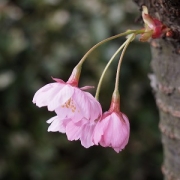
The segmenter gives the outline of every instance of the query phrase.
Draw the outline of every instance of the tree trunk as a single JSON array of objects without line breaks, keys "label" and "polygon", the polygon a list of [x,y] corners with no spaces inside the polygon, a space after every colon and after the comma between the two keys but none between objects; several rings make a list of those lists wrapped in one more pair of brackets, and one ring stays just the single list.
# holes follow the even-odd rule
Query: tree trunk
[{"label": "tree trunk", "polygon": [[159,109],[160,118],[160,122],[159,127],[162,134],[162,139],[164,154],[164,161],[162,167],[162,171],[165,180],[180,180],[180,0],[134,0],[138,5],[140,7],[145,4],[148,7],[149,13],[151,16],[155,17],[172,30],[172,31],[164,36],[164,38],[151,41],[152,57],[152,67],[154,74],[150,79],[154,81],[151,84],[153,87],[155,94],[156,102]]}]

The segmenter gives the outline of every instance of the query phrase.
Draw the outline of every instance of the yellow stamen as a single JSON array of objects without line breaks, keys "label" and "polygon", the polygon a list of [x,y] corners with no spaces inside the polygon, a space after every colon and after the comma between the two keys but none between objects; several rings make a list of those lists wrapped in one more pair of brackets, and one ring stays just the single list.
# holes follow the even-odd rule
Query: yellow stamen
[{"label": "yellow stamen", "polygon": [[74,104],[73,100],[71,98],[67,101],[60,107],[65,108],[71,109],[71,110],[73,113],[77,111],[78,112],[80,111],[78,110],[77,110],[76,106]]}]

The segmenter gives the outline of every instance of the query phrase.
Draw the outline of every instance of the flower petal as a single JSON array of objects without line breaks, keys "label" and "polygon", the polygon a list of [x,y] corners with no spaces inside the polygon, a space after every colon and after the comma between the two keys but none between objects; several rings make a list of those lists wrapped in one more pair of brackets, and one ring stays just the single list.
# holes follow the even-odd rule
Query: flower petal
[{"label": "flower petal", "polygon": [[47,106],[51,100],[52,98],[53,100],[54,94],[55,94],[59,91],[60,91],[63,86],[61,84],[55,83],[51,83],[49,84],[48,84],[39,89],[35,94],[33,98],[33,103],[34,103],[39,107]]},{"label": "flower petal", "polygon": [[102,114],[102,110],[100,104],[90,93],[77,90],[77,87],[74,93],[73,97],[74,101],[78,104],[76,104],[78,108],[79,109],[81,114],[83,114],[83,117],[90,120],[94,120],[93,121],[99,118]]},{"label": "flower petal", "polygon": [[66,133],[68,140],[73,141],[74,140],[78,140],[80,138],[81,134],[81,130],[82,124],[81,123],[83,122],[79,122],[75,124],[73,121],[71,121],[67,124],[66,129]]},{"label": "flower petal", "polygon": [[82,146],[86,147],[84,148],[89,148],[90,146],[94,145],[93,138],[93,134],[95,126],[95,122],[94,124],[86,123],[83,127],[80,139],[81,141]]},{"label": "flower petal", "polygon": [[100,141],[102,146],[106,146],[104,143],[103,138],[104,130],[107,128],[108,124],[108,118],[107,120],[105,119],[101,120],[99,120],[96,125],[94,131],[93,137],[93,141],[97,146]]},{"label": "flower petal", "polygon": [[52,123],[56,118],[58,116],[54,116],[56,117],[53,117],[46,121],[48,124]]},{"label": "flower petal", "polygon": [[49,103],[48,106],[48,110],[51,111],[55,110],[56,109],[60,106],[61,106],[70,99],[74,92],[74,88],[73,88],[69,85],[64,85],[62,89],[58,92],[57,92]]},{"label": "flower petal", "polygon": [[48,123],[52,122],[48,129],[48,132],[52,131],[53,132],[59,131],[57,132],[65,133],[66,131],[66,126],[70,120],[71,119],[61,119],[60,117],[56,116],[54,117],[53,117],[47,121]]}]

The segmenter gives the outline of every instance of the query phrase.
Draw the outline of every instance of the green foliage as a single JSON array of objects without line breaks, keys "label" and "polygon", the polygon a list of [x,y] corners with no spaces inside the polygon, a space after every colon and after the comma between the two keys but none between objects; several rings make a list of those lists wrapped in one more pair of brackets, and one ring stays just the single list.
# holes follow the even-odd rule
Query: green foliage
[{"label": "green foliage", "polygon": [[[39,88],[48,83],[52,82],[51,76],[67,80],[73,68],[89,48],[99,41],[112,35],[122,32],[128,28],[135,29],[139,28],[134,22],[137,9],[131,1],[111,0],[19,0],[0,0],[0,89],[1,93],[0,134],[0,148],[1,152],[0,159],[0,179],[5,180],[26,180],[57,180],[61,179],[66,180],[76,179],[81,180],[116,180],[120,179],[125,180],[158,180],[162,179],[160,169],[162,158],[162,150],[160,142],[160,134],[158,131],[158,116],[154,101],[147,76],[150,71],[149,65],[150,61],[150,51],[147,43],[140,43],[136,41],[131,44],[126,53],[121,70],[121,80],[120,84],[121,96],[121,109],[129,117],[131,125],[131,134],[129,143],[125,149],[117,155],[112,149],[96,146],[86,149],[81,146],[79,141],[69,142],[64,134],[56,133],[48,133],[46,121],[55,114],[48,112],[46,108],[39,109],[32,104],[32,99],[34,94]],[[122,38],[108,43],[99,48],[91,54],[84,65],[80,85],[97,85],[98,79],[105,65],[111,56],[122,43],[125,40]],[[112,64],[107,74],[100,94],[100,98],[104,111],[108,109],[112,92],[114,85],[114,80],[117,63],[117,61]]]}]

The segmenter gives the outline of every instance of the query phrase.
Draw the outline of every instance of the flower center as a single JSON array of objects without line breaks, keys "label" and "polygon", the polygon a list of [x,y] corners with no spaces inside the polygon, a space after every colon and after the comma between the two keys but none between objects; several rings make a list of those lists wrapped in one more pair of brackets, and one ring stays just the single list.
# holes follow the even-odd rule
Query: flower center
[{"label": "flower center", "polygon": [[60,107],[65,108],[71,109],[72,112],[78,111],[79,112],[76,107],[72,99],[70,98],[69,100],[65,102],[65,104]]}]

